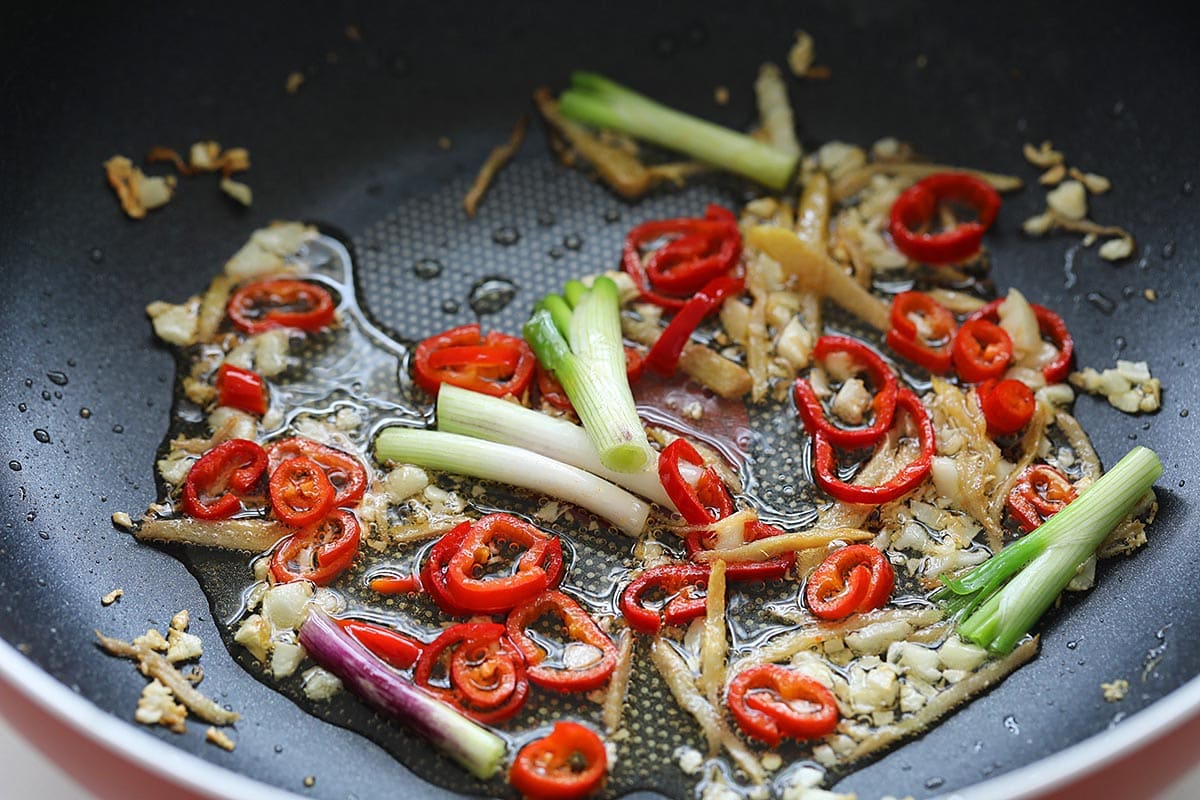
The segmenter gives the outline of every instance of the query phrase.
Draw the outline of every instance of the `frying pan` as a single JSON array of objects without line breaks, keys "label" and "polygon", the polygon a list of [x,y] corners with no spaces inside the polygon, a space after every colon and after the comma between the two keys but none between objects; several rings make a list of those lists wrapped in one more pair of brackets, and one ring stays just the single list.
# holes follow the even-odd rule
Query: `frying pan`
[{"label": "frying pan", "polygon": [[[148,301],[196,293],[253,229],[281,217],[318,220],[346,232],[349,245],[363,254],[382,221],[421,219],[445,231],[446,298],[460,300],[497,257],[490,231],[508,225],[523,233],[509,260],[517,284],[552,268],[548,252],[574,233],[587,244],[565,255],[580,272],[612,265],[623,229],[661,206],[731,195],[721,180],[629,206],[552,162],[536,130],[473,224],[444,199],[463,189],[489,150],[527,109],[530,90],[582,66],[603,71],[671,103],[738,127],[752,120],[751,79],[763,59],[782,60],[795,28],[811,30],[833,79],[792,86],[805,142],[898,136],[941,160],[1036,177],[1020,156],[1021,143],[1052,138],[1072,162],[1113,179],[1113,193],[1093,200],[1094,218],[1128,226],[1139,239],[1139,255],[1123,265],[1108,264],[1069,236],[1029,242],[1018,223],[1042,207],[1036,185],[1008,199],[991,240],[995,279],[1061,311],[1077,339],[1079,363],[1104,367],[1117,357],[1148,361],[1166,387],[1162,412],[1125,417],[1094,398],[1079,399],[1077,413],[1107,465],[1136,442],[1157,449],[1166,465],[1150,545],[1134,557],[1102,565],[1097,587],[1046,617],[1039,657],[930,732],[847,777],[837,788],[865,796],[954,793],[1017,797],[1128,750],[1156,728],[1184,721],[1200,702],[1200,610],[1192,597],[1194,533],[1200,523],[1200,458],[1195,449],[1200,288],[1190,273],[1198,258],[1195,131],[1200,127],[1194,31],[1168,10],[1132,15],[1116,4],[917,4],[526,3],[509,8],[473,4],[219,3],[8,7],[0,33],[1,276],[0,427],[0,664],[24,690],[118,747],[219,796],[242,796],[267,785],[309,797],[453,796],[419,778],[369,739],[311,717],[238,666],[224,648],[200,584],[173,554],[140,545],[107,523],[113,510],[141,510],[155,493],[151,461],[166,428],[172,395],[173,358],[153,340],[142,310]],[[144,681],[129,664],[97,653],[92,630],[131,635],[186,606],[206,644],[204,687],[243,713],[232,754],[203,743],[201,725],[182,736],[126,725]],[[251,149],[254,206],[238,209],[202,178],[186,181],[172,204],[136,224],[122,217],[101,176],[104,158],[210,138]],[[409,225],[375,279],[403,290],[411,263],[442,244]],[[1124,702],[1105,704],[1098,685],[1123,676],[1132,686]],[[502,192],[504,182],[534,173],[548,192]],[[472,317],[465,303],[453,316],[429,308],[430,326]],[[284,92],[285,77],[296,70],[307,77],[298,93]],[[526,313],[535,295],[518,291],[512,314]],[[106,609],[98,598],[119,586],[126,596]],[[712,103],[717,84],[732,90],[728,106]],[[557,222],[538,226],[547,209]]]}]

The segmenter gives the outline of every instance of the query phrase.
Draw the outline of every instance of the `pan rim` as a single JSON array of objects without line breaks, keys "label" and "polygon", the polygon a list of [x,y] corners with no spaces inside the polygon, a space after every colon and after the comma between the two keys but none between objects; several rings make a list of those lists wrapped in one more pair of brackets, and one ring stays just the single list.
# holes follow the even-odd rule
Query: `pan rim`
[{"label": "pan rim", "polygon": [[267,784],[204,759],[161,740],[104,710],[86,698],[74,692],[17,650],[6,639],[0,638],[0,678],[45,713],[91,742],[132,762],[145,771],[201,795],[220,800],[296,800],[298,795]]},{"label": "pan rim", "polygon": [[[298,796],[204,759],[158,739],[106,711],[72,691],[0,637],[0,677],[45,712],[90,741],[120,755],[157,776],[218,800],[243,800],[250,797],[271,800],[295,800]],[[945,796],[957,800],[990,800],[1031,798],[1068,785],[1111,757],[1140,750],[1167,736],[1194,716],[1200,707],[1200,676],[1195,677],[1113,727],[1042,759],[992,779]]]}]

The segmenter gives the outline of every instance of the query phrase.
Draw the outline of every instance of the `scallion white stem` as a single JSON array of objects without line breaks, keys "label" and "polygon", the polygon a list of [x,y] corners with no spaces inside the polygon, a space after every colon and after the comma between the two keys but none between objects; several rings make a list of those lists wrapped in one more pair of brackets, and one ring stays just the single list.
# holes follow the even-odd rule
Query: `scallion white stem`
[{"label": "scallion white stem", "polygon": [[525,449],[447,432],[400,427],[390,427],[381,431],[375,440],[375,455],[378,460],[410,464],[507,484],[532,490],[573,503],[606,519],[631,536],[636,536],[644,529],[650,508],[648,503],[612,483],[583,470]]},{"label": "scallion white stem", "polygon": [[603,466],[586,430],[564,419],[553,417],[508,401],[444,383],[439,391],[437,402],[437,430],[469,436],[529,450],[592,473],[650,500],[671,511],[676,509],[662,486],[657,470],[657,458],[638,472],[618,472]]},{"label": "scallion white stem", "polygon": [[[551,308],[538,309],[524,327],[524,334],[544,368],[550,370],[560,382],[589,435],[603,465],[614,471],[634,473],[644,469],[654,456],[637,413],[625,370],[625,358],[621,329],[619,292],[612,280],[600,276],[584,293],[575,292],[579,297],[567,320],[562,319],[568,301],[551,295]],[[560,329],[565,321],[569,337],[564,338]]]},{"label": "scallion white stem", "polygon": [[1089,558],[1118,523],[1130,513],[1162,473],[1162,465],[1156,453],[1144,447],[1135,448],[1068,505],[1035,530],[955,581],[951,580],[934,597],[948,609],[968,611],[958,624],[959,634],[995,652],[1008,653],[1059,596],[1083,562]]}]

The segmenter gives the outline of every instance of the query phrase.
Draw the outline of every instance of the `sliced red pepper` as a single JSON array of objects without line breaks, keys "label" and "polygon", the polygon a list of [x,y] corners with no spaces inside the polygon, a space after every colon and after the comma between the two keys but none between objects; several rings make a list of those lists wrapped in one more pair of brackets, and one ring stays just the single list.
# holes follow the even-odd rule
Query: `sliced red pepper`
[{"label": "sliced red pepper", "polygon": [[423,592],[423,587],[419,574],[401,575],[401,576],[382,575],[369,579],[369,585],[373,592],[386,595],[399,594],[414,594]]},{"label": "sliced red pepper", "polygon": [[[980,250],[983,234],[994,222],[1001,204],[1000,195],[986,182],[969,174],[946,172],[928,176],[902,192],[891,206],[889,232],[898,250],[912,260],[933,265],[956,263],[969,259]],[[976,221],[958,223],[954,228],[937,233],[920,232],[933,224],[939,204],[952,201],[972,207],[976,212]]]},{"label": "sliced red pepper", "polygon": [[1025,532],[1032,531],[1063,508],[1077,497],[1077,490],[1062,472],[1046,464],[1037,464],[1029,467],[1021,473],[1008,496],[1006,505],[1011,514]]},{"label": "sliced red pepper", "polygon": [[234,325],[246,333],[254,335],[278,328],[295,328],[314,333],[333,323],[335,311],[334,301],[329,291],[314,283],[291,279],[271,279],[248,284],[235,291],[231,296],[227,306],[227,312]]},{"label": "sliced red pepper", "polygon": [[[550,586],[547,564],[551,559],[550,550],[557,549],[561,554],[561,544],[529,523],[509,514],[490,514],[472,524],[468,533],[446,563],[445,586],[455,606],[479,613],[503,613],[541,593]],[[485,568],[488,563],[502,553],[512,549],[514,545],[524,549],[514,562],[512,574],[476,576],[476,571]]]},{"label": "sliced red pepper", "polygon": [[[956,324],[953,314],[944,306],[923,292],[909,291],[897,295],[893,300],[890,315],[891,326],[886,336],[887,345],[902,357],[936,374],[947,374],[951,368],[951,342],[955,334]],[[913,317],[919,317],[922,322],[919,326]]]},{"label": "sliced red pepper", "polygon": [[273,554],[271,562],[271,572],[278,584],[307,579],[321,586],[330,583],[351,565],[358,551],[360,538],[360,523],[352,512],[336,508],[323,519],[306,527],[286,538]]},{"label": "sliced red pepper", "polygon": [[919,486],[931,469],[936,443],[933,426],[919,398],[906,388],[901,388],[897,396],[897,405],[908,413],[917,425],[921,451],[918,456],[884,484],[872,486],[864,486],[847,483],[837,475],[834,446],[825,436],[819,433],[813,437],[813,474],[816,484],[828,494],[838,500],[849,503],[878,505],[897,499]]},{"label": "sliced red pepper", "polygon": [[182,511],[191,517],[210,520],[228,518],[242,509],[241,499],[256,490],[267,467],[267,455],[259,445],[252,441],[243,439],[232,439],[219,444],[207,452],[191,466],[184,483],[181,496]]},{"label": "sliced red pepper", "polygon": [[[673,626],[683,624],[705,614],[706,602],[703,591],[707,589],[710,567],[693,564],[668,564],[648,568],[627,585],[620,597],[619,605],[623,615],[631,628],[647,634],[657,634],[665,624]],[[663,592],[666,597],[660,608],[650,606],[647,595],[653,592]]]},{"label": "sliced red pepper", "polygon": [[[622,256],[623,267],[633,280],[644,300],[672,310],[682,309],[691,295],[710,281],[737,266],[741,255],[741,238],[734,215],[720,206],[709,205],[704,219],[681,218],[645,222],[631,230],[627,236]],[[665,237],[675,237],[643,261],[641,248]]]},{"label": "sliced red pepper", "polygon": [[895,374],[877,353],[858,340],[842,336],[821,336],[814,347],[814,358],[821,362],[834,353],[848,354],[866,371],[872,382],[875,392],[872,402],[873,420],[869,425],[860,428],[846,429],[833,424],[826,415],[824,408],[808,380],[798,377],[792,389],[799,415],[807,431],[812,435],[819,431],[833,444],[846,448],[869,447],[880,441],[890,428],[893,420],[898,386]]},{"label": "sliced red pepper", "polygon": [[1009,435],[1022,429],[1028,424],[1036,410],[1036,399],[1031,389],[1021,381],[1009,379],[997,382],[991,381],[981,385],[977,391],[981,408],[987,421],[989,433],[995,436]]},{"label": "sliced red pepper", "polygon": [[272,472],[269,482],[269,494],[273,511],[282,522],[294,528],[302,528],[323,519],[334,506],[335,491],[332,484],[321,466],[311,459],[303,456],[286,460]]},{"label": "sliced red pepper", "polygon": [[484,337],[478,324],[473,323],[454,328],[426,339],[418,344],[413,355],[413,377],[418,386],[430,395],[436,395],[441,384],[446,383],[493,396],[522,396],[533,379],[536,356],[523,339],[492,330]]},{"label": "sliced red pepper", "polygon": [[[528,695],[529,685],[522,655],[508,638],[503,625],[498,623],[461,623],[449,627],[424,648],[414,670],[414,681],[482,723],[491,724],[511,718],[523,705]],[[435,685],[434,680],[445,682],[446,686]]]},{"label": "sliced red pepper", "polygon": [[[617,652],[612,640],[601,630],[589,614],[573,599],[557,590],[549,590],[513,609],[506,620],[508,636],[527,661],[529,680],[542,687],[562,692],[590,691],[605,685],[616,666]],[[570,641],[589,645],[599,651],[598,659],[579,668],[546,664],[547,652],[527,634],[527,629],[545,614],[552,614],[562,622]]]},{"label": "sliced red pepper", "polygon": [[747,735],[774,747],[785,737],[804,740],[825,736],[835,731],[839,718],[837,702],[832,692],[812,677],[776,664],[763,664],[743,670],[729,684],[727,699],[730,710],[741,730]]},{"label": "sliced red pepper", "polygon": [[[1073,339],[1063,319],[1056,313],[1042,305],[1030,303],[1038,322],[1040,333],[1054,344],[1058,350],[1058,354],[1049,362],[1043,366],[1042,371],[1047,382],[1052,384],[1065,382],[1068,377],[1074,349]],[[966,321],[982,319],[995,323],[999,321],[999,307],[1005,298],[997,298],[971,314]]]},{"label": "sliced red pepper", "polygon": [[[691,525],[708,525],[733,513],[733,501],[719,476],[713,468],[704,466],[703,458],[691,443],[681,437],[666,446],[659,456],[658,469],[660,480],[667,494],[685,520]],[[681,462],[685,462],[704,470],[694,487],[682,474]]]},{"label": "sliced red pepper", "polygon": [[362,497],[367,487],[367,473],[362,463],[355,457],[341,450],[301,437],[293,437],[272,442],[265,447],[272,474],[286,460],[302,456],[311,459],[321,466],[335,489],[334,507],[353,507]]},{"label": "sliced red pepper", "polygon": [[456,616],[468,616],[470,612],[456,603],[451,597],[446,581],[445,571],[450,558],[458,551],[470,531],[471,522],[466,521],[444,534],[431,548],[422,566],[420,575],[422,585],[441,610],[448,614]]},{"label": "sliced red pepper", "polygon": [[863,544],[853,544],[834,551],[808,577],[805,594],[807,605],[814,616],[826,620],[840,620],[854,613],[879,609],[888,602],[895,585],[894,570],[886,555],[876,548]]},{"label": "sliced red pepper", "polygon": [[971,384],[1000,378],[1008,368],[1013,356],[1013,343],[1008,333],[1000,326],[984,319],[972,319],[963,323],[954,338],[952,352],[954,367],[961,378]]},{"label": "sliced red pepper", "polygon": [[604,782],[607,772],[607,753],[603,742],[597,734],[577,722],[558,721],[550,734],[527,744],[518,752],[509,773],[509,784],[529,800],[571,800],[584,797],[598,790]]},{"label": "sliced red pepper", "polygon": [[[543,368],[539,363],[536,369],[536,379],[540,396],[552,406],[564,411],[574,411],[573,407],[564,389],[552,372]],[[645,358],[638,349],[628,346],[624,346],[627,380],[631,386],[637,382],[643,374],[645,365]]]},{"label": "sliced red pepper", "polygon": [[424,645],[419,641],[392,628],[354,619],[337,620],[339,626],[374,654],[394,668],[402,670],[410,668],[421,655]]},{"label": "sliced red pepper", "polygon": [[745,284],[744,278],[727,275],[721,275],[711,280],[696,292],[677,313],[650,349],[646,357],[646,366],[663,377],[669,377],[674,374],[684,347],[690,340],[690,336],[704,319],[719,308],[726,299],[741,292]]},{"label": "sliced red pepper", "polygon": [[260,417],[268,410],[268,395],[266,385],[262,377],[253,371],[241,368],[228,363],[222,363],[217,372],[215,382],[219,405],[235,408]]}]

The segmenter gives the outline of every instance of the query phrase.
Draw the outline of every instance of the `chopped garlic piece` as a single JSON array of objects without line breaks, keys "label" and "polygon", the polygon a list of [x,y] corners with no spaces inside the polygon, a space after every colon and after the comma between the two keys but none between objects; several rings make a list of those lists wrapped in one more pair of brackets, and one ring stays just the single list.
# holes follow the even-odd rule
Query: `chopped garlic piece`
[{"label": "chopped garlic piece", "polygon": [[834,414],[847,423],[854,425],[861,424],[864,420],[866,411],[871,407],[872,396],[861,379],[851,378],[844,382],[836,394],[831,407]]},{"label": "chopped garlic piece", "polygon": [[225,732],[211,726],[206,730],[205,737],[206,741],[215,745],[231,753],[235,748],[235,743]]},{"label": "chopped garlic piece", "polygon": [[1057,164],[1044,172],[1038,179],[1040,184],[1048,186],[1055,186],[1062,182],[1068,172],[1063,164]]},{"label": "chopped garlic piece", "polygon": [[313,667],[302,673],[304,694],[310,699],[316,701],[327,700],[342,690],[342,683],[335,675],[320,667]]},{"label": "chopped garlic piece", "polygon": [[1161,381],[1152,377],[1147,363],[1119,360],[1116,367],[1099,372],[1090,367],[1070,375],[1070,383],[1077,388],[1089,393],[1104,396],[1111,406],[1130,414],[1154,412],[1161,407]]},{"label": "chopped garlic piece", "polygon": [[815,45],[813,37],[805,31],[801,30],[796,32],[796,39],[788,53],[787,60],[790,71],[797,77],[805,77],[812,66],[815,55]]},{"label": "chopped garlic piece", "polygon": [[1119,679],[1109,682],[1100,684],[1105,701],[1111,703],[1118,702],[1124,699],[1129,689],[1129,682],[1125,679]]},{"label": "chopped garlic piece", "polygon": [[[798,317],[793,317],[784,327],[779,335],[775,344],[777,355],[783,359],[795,372],[807,367],[811,362],[811,356],[814,343],[812,334]],[[745,308],[741,303],[736,303],[737,306]]]},{"label": "chopped garlic piece", "polygon": [[199,658],[202,654],[202,642],[199,636],[171,628],[168,632],[168,648],[166,657],[169,662],[175,663]]},{"label": "chopped garlic piece", "polygon": [[704,757],[699,751],[691,747],[685,746],[678,747],[674,754],[681,769],[685,774],[694,775],[698,773],[703,765]]},{"label": "chopped garlic piece", "polygon": [[137,722],[147,725],[161,724],[177,733],[184,733],[187,714],[186,707],[176,702],[175,697],[171,690],[156,678],[145,686],[138,700],[134,718]]},{"label": "chopped garlic piece", "polygon": [[165,205],[172,198],[176,182],[174,176],[147,176],[126,157],[118,155],[111,158],[104,163],[107,181],[117,195],[123,211],[132,219],[141,219],[146,216],[146,212]]},{"label": "chopped garlic piece", "polygon": [[862,148],[841,141],[831,141],[822,146],[818,151],[817,155],[820,168],[834,181],[843,175],[866,164],[866,153]]},{"label": "chopped garlic piece", "polygon": [[1084,173],[1073,166],[1070,170],[1071,177],[1083,184],[1090,194],[1102,194],[1108,191],[1111,187],[1111,182],[1104,176],[1093,173]]},{"label": "chopped garlic piece", "polygon": [[199,298],[192,298],[185,303],[176,305],[160,301],[151,302],[146,308],[146,312],[151,318],[155,334],[162,340],[168,343],[183,346],[192,344],[195,340],[199,322]]},{"label": "chopped garlic piece", "polygon": [[102,605],[106,607],[114,603],[125,594],[122,588],[117,588],[103,596],[100,601]]},{"label": "chopped garlic piece", "polygon": [[169,645],[167,640],[156,628],[150,628],[141,636],[137,637],[132,640],[132,644],[136,647],[140,647],[155,651],[166,651]]},{"label": "chopped garlic piece", "polygon": [[244,183],[226,177],[221,179],[219,186],[222,192],[236,201],[243,206],[248,207],[252,205],[253,195],[251,187]]},{"label": "chopped garlic piece", "polygon": [[1087,194],[1083,184],[1075,180],[1070,180],[1064,182],[1048,193],[1046,198],[1049,208],[1054,212],[1069,220],[1081,220],[1087,216]]},{"label": "chopped garlic piece", "polygon": [[1051,141],[1045,140],[1038,148],[1029,143],[1024,144],[1023,152],[1025,159],[1035,166],[1043,168],[1048,168],[1063,163],[1064,158],[1062,153],[1054,150]]},{"label": "chopped garlic piece", "polygon": [[1100,247],[1098,251],[1101,258],[1111,261],[1118,261],[1129,257],[1133,254],[1134,248],[1134,239],[1127,237],[1117,237],[1105,241]]},{"label": "chopped garlic piece", "polygon": [[286,641],[274,641],[272,650],[270,667],[273,676],[277,681],[293,674],[303,660],[306,654],[303,648],[297,643]]},{"label": "chopped garlic piece", "polygon": [[1054,225],[1054,219],[1052,215],[1048,213],[1043,213],[1027,219],[1022,224],[1023,229],[1028,235],[1039,236],[1045,234],[1051,230]]},{"label": "chopped garlic piece", "polygon": [[972,672],[987,660],[987,653],[983,648],[968,642],[963,642],[959,637],[951,635],[938,650],[941,663],[950,669],[955,669],[967,672]]}]

